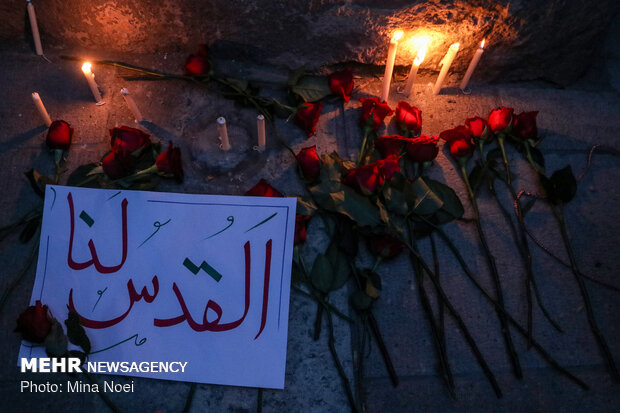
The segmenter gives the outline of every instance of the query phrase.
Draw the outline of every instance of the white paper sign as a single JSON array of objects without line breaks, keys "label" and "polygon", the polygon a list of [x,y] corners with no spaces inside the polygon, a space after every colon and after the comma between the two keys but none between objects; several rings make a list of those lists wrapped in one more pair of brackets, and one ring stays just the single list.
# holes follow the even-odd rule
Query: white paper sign
[{"label": "white paper sign", "polygon": [[[92,345],[89,361],[123,362],[187,362],[183,373],[132,372],[119,374],[183,381],[269,388],[284,388],[284,382],[292,255],[294,232],[296,199],[201,195],[91,189],[47,185],[38,262],[31,304],[39,299],[63,325],[68,313],[67,306],[79,314]],[[46,357],[43,347],[23,342],[18,357]]]}]

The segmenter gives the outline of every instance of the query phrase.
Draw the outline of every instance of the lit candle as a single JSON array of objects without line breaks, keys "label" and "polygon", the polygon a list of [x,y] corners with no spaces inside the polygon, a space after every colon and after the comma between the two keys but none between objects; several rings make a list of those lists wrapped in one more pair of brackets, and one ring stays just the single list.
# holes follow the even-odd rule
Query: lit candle
[{"label": "lit candle", "polygon": [[130,95],[128,89],[122,87],[121,92],[121,93],[127,105],[133,114],[137,123],[141,122],[143,119],[141,113],[132,97]]},{"label": "lit candle", "polygon": [[415,78],[417,74],[419,68],[425,57],[425,52],[426,54],[428,39],[419,40],[419,45],[417,55],[413,61],[411,69],[408,76],[408,80],[404,92],[408,96],[410,96],[413,86]]},{"label": "lit candle", "polygon": [[82,66],[82,70],[84,74],[92,93],[94,98],[97,103],[101,102],[102,98],[100,92],[96,83],[94,73],[92,73],[91,68],[92,66],[90,62],[85,62]]},{"label": "lit candle", "polygon": [[218,130],[221,143],[221,149],[227,151],[231,149],[227,130],[226,121],[224,117],[219,117],[217,120],[217,128]]},{"label": "lit candle", "polygon": [[464,76],[460,85],[460,89],[463,90],[466,88],[473,73],[476,67],[479,62],[484,51],[485,40],[483,40],[480,45],[480,46],[476,51],[472,59]]},{"label": "lit candle", "polygon": [[37,108],[38,109],[39,113],[48,127],[50,126],[52,122],[50,117],[38,93],[33,91],[32,96],[33,101]]},{"label": "lit candle", "polygon": [[258,142],[258,148],[259,150],[263,150],[265,148],[266,144],[265,124],[265,120],[264,116],[261,114],[257,116],[257,120]]},{"label": "lit candle", "polygon": [[448,51],[440,63],[442,67],[436,82],[433,88],[433,94],[436,95],[440,92],[443,83],[448,73],[450,67],[458,51],[459,47],[459,42],[451,45]]},{"label": "lit candle", "polygon": [[37,56],[38,55],[43,55],[43,52],[38,27],[35,10],[30,0],[27,0],[27,9],[31,28]]},{"label": "lit candle", "polygon": [[386,63],[384,76],[382,88],[382,92],[381,99],[387,102],[389,91],[393,70],[397,48],[398,43],[399,39],[403,36],[403,30],[396,30],[391,39],[388,50],[388,54]]}]

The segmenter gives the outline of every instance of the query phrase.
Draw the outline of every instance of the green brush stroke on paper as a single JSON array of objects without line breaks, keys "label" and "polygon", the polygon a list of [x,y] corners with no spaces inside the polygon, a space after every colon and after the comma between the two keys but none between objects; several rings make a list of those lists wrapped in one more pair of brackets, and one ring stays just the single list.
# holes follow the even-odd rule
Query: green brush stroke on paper
[{"label": "green brush stroke on paper", "polygon": [[102,297],[102,296],[106,291],[108,287],[106,287],[106,288],[102,290],[98,290],[97,293],[99,296],[96,302],[93,307],[92,311],[90,312],[94,312],[94,310],[98,303]]},{"label": "green brush stroke on paper", "polygon": [[267,222],[273,218],[277,215],[277,212],[260,222],[244,232],[246,233],[262,225]]},{"label": "green brush stroke on paper", "polygon": [[95,221],[84,211],[82,211],[79,216],[89,227],[92,227]]},{"label": "green brush stroke on paper", "polygon": [[139,248],[143,245],[149,240],[158,232],[161,227],[167,224],[172,220],[170,219],[167,220],[167,221],[163,223],[163,224],[158,221],[154,221],[153,225],[156,229],[153,233],[142,242],[138,247]]},{"label": "green brush stroke on paper", "polygon": [[203,239],[204,240],[209,239],[223,232],[232,226],[234,222],[234,216],[228,216],[227,219],[228,223],[229,222],[231,223],[223,229],[216,233],[208,237]]},{"label": "green brush stroke on paper", "polygon": [[138,333],[137,333],[132,336],[128,338],[110,346],[100,350],[94,351],[88,354],[90,355],[103,352],[111,349],[128,341],[132,339],[136,339],[134,341],[135,346],[140,346],[144,344],[147,340],[147,338],[142,338],[139,342],[138,339]]}]

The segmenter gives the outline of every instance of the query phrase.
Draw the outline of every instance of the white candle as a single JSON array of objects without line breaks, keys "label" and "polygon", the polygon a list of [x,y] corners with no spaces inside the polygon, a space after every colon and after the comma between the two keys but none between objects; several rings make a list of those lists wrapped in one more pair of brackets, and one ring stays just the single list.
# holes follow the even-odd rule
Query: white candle
[{"label": "white candle", "polygon": [[224,117],[219,117],[217,120],[217,128],[218,130],[221,143],[221,149],[227,151],[231,149],[227,130],[226,121]]},{"label": "white candle", "polygon": [[82,70],[84,74],[92,93],[94,98],[97,103],[101,102],[102,98],[98,87],[95,81],[95,77],[91,70],[92,66],[90,62],[85,62],[82,66]]},{"label": "white candle", "polygon": [[411,69],[409,74],[408,79],[404,92],[408,97],[412,94],[411,93],[416,75],[420,66],[424,59],[427,48],[427,41],[422,41],[418,49],[417,55],[413,61]]},{"label": "white candle", "polygon": [[43,52],[38,27],[35,10],[30,0],[27,0],[27,9],[31,28],[37,56],[38,55],[43,55]]},{"label": "white candle", "polygon": [[443,83],[448,73],[450,67],[458,51],[459,47],[459,42],[451,45],[448,51],[442,60],[440,64],[442,67],[436,82],[433,88],[433,94],[436,95],[440,92]]},{"label": "white candle", "polygon": [[388,50],[388,54],[386,63],[384,76],[382,88],[382,92],[381,99],[387,102],[389,94],[389,90],[391,81],[397,48],[398,42],[403,34],[403,30],[397,30],[393,35],[390,42]]},{"label": "white candle", "polygon": [[33,92],[32,94],[32,98],[34,103],[38,109],[39,113],[48,127],[51,126],[52,121],[38,93],[37,92]]},{"label": "white candle", "polygon": [[265,148],[266,144],[265,124],[265,120],[264,116],[261,114],[257,116],[257,120],[258,142],[258,149],[261,150]]},{"label": "white candle", "polygon": [[121,92],[121,93],[127,105],[133,114],[137,123],[141,122],[143,119],[141,113],[132,97],[130,95],[128,89],[122,87]]},{"label": "white candle", "polygon": [[480,46],[476,51],[472,59],[464,76],[460,85],[460,89],[463,90],[466,88],[473,73],[476,67],[479,62],[484,51],[485,40],[483,40],[480,45]]}]

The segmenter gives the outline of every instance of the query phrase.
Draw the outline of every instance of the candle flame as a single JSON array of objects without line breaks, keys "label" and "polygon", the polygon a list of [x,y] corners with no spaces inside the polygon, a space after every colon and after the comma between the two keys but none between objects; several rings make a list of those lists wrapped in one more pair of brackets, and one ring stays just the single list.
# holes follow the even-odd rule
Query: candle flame
[{"label": "candle flame", "polygon": [[480,49],[484,49],[485,43],[485,39],[483,39],[480,45]]},{"label": "candle flame", "polygon": [[420,45],[415,59],[414,60],[414,64],[418,65],[419,66],[423,61],[425,57],[426,51],[427,51],[428,39],[425,39],[420,41]]},{"label": "candle flame", "polygon": [[82,71],[85,73],[90,73],[91,71],[92,64],[89,62],[85,62],[82,66]]},{"label": "candle flame", "polygon": [[450,49],[454,49],[454,50],[458,51],[459,47],[460,47],[460,43],[455,43],[450,46]]},{"label": "candle flame", "polygon": [[404,33],[401,29],[394,31],[392,37],[392,41],[396,42],[401,39]]}]

